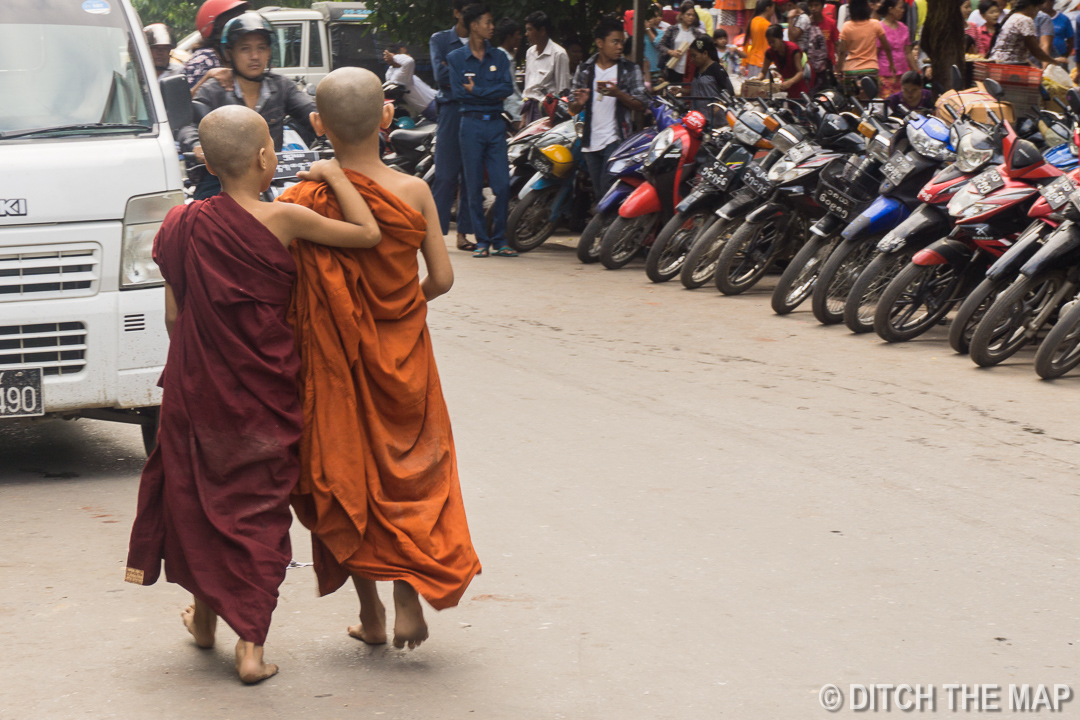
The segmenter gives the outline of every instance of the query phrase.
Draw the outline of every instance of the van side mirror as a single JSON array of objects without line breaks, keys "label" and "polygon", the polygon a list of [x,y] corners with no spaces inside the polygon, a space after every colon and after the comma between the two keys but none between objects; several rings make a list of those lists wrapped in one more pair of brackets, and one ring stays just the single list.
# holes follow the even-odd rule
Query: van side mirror
[{"label": "van side mirror", "polygon": [[872,78],[868,77],[863,77],[859,82],[859,87],[866,96],[868,100],[872,100],[876,98],[878,94],[878,86]]},{"label": "van side mirror", "polygon": [[950,68],[950,78],[953,89],[959,91],[963,89],[965,84],[963,74],[959,67],[953,64]]},{"label": "van side mirror", "polygon": [[1000,84],[991,78],[988,78],[983,81],[983,85],[986,90],[991,96],[1000,101],[1004,96],[1004,91]]},{"label": "van side mirror", "polygon": [[1074,114],[1080,117],[1080,90],[1073,88],[1068,91],[1067,96],[1068,104]]},{"label": "van side mirror", "polygon": [[191,93],[185,75],[174,75],[160,80],[159,85],[169,122],[174,134],[181,128],[192,123],[194,118]]}]

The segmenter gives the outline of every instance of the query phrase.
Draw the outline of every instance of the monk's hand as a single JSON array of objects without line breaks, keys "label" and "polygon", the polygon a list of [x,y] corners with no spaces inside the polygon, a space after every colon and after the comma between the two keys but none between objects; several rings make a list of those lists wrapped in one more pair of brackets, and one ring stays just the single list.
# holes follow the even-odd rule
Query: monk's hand
[{"label": "monk's hand", "polygon": [[218,67],[210,70],[206,73],[207,78],[217,80],[220,85],[226,90],[231,91],[234,89],[234,78],[232,69],[223,67]]},{"label": "monk's hand", "polygon": [[344,172],[339,163],[335,158],[315,161],[308,170],[298,172],[297,177],[302,180],[330,183],[344,177]]}]

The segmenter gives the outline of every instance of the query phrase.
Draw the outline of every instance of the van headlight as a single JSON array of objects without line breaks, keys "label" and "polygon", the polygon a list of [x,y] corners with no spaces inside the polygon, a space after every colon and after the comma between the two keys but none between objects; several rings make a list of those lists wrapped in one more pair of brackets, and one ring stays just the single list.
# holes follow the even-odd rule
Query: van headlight
[{"label": "van headlight", "polygon": [[160,286],[165,282],[153,257],[154,239],[166,215],[170,209],[184,202],[184,194],[180,190],[129,198],[124,215],[121,254],[120,289],[134,289]]}]

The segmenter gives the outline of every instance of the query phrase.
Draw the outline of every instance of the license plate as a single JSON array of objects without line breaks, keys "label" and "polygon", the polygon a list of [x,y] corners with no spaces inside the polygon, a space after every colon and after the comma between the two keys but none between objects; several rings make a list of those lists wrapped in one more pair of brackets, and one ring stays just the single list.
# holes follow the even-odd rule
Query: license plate
[{"label": "license plate", "polygon": [[831,212],[843,219],[847,219],[851,213],[855,205],[854,200],[840,192],[830,187],[820,187],[816,195],[816,199],[818,203]]},{"label": "license plate", "polygon": [[319,159],[319,153],[314,151],[292,151],[290,152],[283,152],[278,154],[278,166],[273,179],[279,180],[296,178],[298,172],[308,170],[313,163]]},{"label": "license plate", "polygon": [[971,180],[971,185],[975,192],[982,195],[986,195],[999,188],[1004,186],[1004,181],[996,167],[985,171]]},{"label": "license plate", "polygon": [[1070,200],[1074,207],[1080,212],[1080,188],[1070,195]]},{"label": "license plate", "polygon": [[6,418],[39,416],[44,415],[44,411],[42,399],[42,368],[22,368],[15,370],[0,370],[0,417]]},{"label": "license plate", "polygon": [[759,164],[753,163],[747,166],[742,178],[745,186],[760,197],[770,194],[773,188],[767,177],[766,171]]},{"label": "license plate", "polygon": [[1051,183],[1040,188],[1040,193],[1046,200],[1051,209],[1056,211],[1067,203],[1076,188],[1067,176],[1062,176]]},{"label": "license plate", "polygon": [[790,149],[785,158],[794,163],[799,163],[815,154],[815,150],[811,147],[809,143],[801,142]]},{"label": "license plate", "polygon": [[735,176],[735,171],[722,161],[717,161],[711,166],[705,168],[700,171],[700,175],[703,181],[721,190],[725,190],[729,186],[731,181]]},{"label": "license plate", "polygon": [[886,164],[882,167],[882,171],[887,180],[894,186],[898,185],[915,169],[915,163],[905,154],[897,154],[893,155]]}]

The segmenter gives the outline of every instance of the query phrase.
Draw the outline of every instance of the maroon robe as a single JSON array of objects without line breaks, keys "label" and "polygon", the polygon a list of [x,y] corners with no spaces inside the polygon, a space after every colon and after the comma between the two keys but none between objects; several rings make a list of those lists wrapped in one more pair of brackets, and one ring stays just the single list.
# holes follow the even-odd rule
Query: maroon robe
[{"label": "maroon robe", "polygon": [[126,581],[150,586],[158,579],[163,559],[167,580],[181,585],[216,611],[244,640],[263,645],[291,553],[289,496],[299,477],[298,445],[303,420],[297,385],[299,358],[286,316],[297,270],[289,252],[273,234],[226,194],[171,210],[155,239],[154,257],[177,300],[178,311],[161,385],[163,389],[158,446],[149,458],[141,478],[137,514],[131,535]]}]

